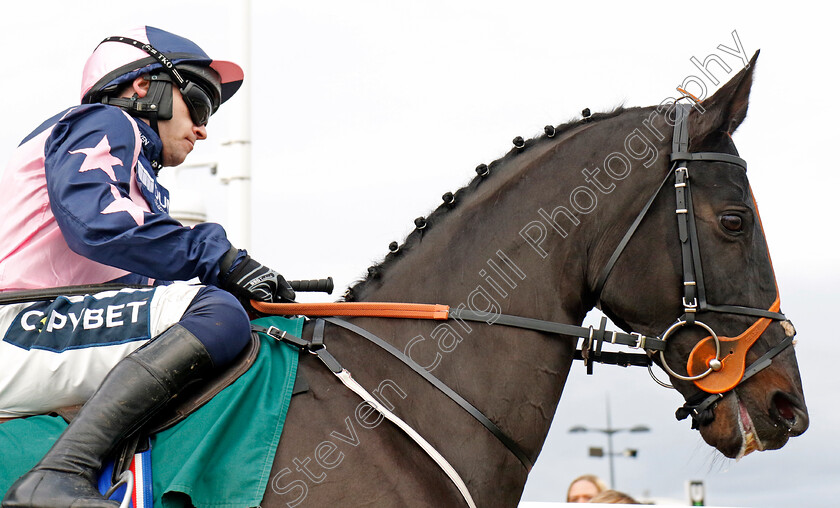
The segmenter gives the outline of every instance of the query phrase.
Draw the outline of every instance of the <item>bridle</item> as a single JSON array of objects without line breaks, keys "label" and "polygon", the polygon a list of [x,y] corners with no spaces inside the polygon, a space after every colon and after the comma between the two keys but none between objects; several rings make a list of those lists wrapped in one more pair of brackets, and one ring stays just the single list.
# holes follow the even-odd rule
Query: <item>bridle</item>
[{"label": "bridle", "polygon": [[[683,280],[682,316],[659,337],[664,342],[682,327],[698,326],[710,334],[694,346],[688,358],[686,375],[675,372],[666,361],[664,348],[659,351],[661,366],[672,376],[683,381],[692,381],[702,392],[690,398],[677,412],[677,419],[683,419],[690,415],[693,419],[693,429],[712,421],[713,415],[706,414],[699,422],[700,414],[709,409],[727,393],[756,373],[770,365],[772,359],[792,343],[793,333],[786,333],[786,337],[746,369],[746,353],[774,320],[783,322],[788,320],[780,311],[779,293],[769,309],[730,305],[709,304],[706,294],[690,185],[689,162],[721,162],[746,171],[747,162],[738,156],[719,152],[689,152],[689,129],[688,118],[691,106],[683,104],[674,104],[675,120],[670,158],[672,165],[665,178],[634,220],[601,272],[595,288],[595,296],[599,300],[609,275],[622,253],[666,183],[673,177],[676,200],[676,215],[681,249]],[[736,337],[721,337],[708,325],[696,318],[698,312],[713,312],[749,316],[758,318],[746,331]],[[662,386],[673,387],[656,378],[651,370],[653,379]],[[722,356],[723,349],[730,353]]]}]

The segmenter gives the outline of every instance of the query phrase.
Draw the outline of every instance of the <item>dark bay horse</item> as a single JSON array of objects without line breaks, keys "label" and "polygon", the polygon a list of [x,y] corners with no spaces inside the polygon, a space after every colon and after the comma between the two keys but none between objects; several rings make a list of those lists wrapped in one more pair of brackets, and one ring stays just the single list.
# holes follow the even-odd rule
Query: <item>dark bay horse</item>
[{"label": "dark bay horse", "polygon": [[[808,418],[793,348],[782,342],[793,335],[792,325],[778,317],[777,288],[758,213],[747,179],[730,136],[746,116],[756,54],[750,65],[700,105],[694,105],[684,122],[690,151],[717,154],[708,159],[687,157],[683,178],[690,177],[690,207],[680,202],[680,174],[671,159],[676,106],[623,109],[553,128],[537,139],[513,141],[516,147],[499,161],[477,168],[478,176],[417,225],[417,229],[345,295],[349,301],[438,303],[486,314],[486,322],[359,318],[347,319],[398,348],[487,415],[533,462],[541,451],[571,366],[576,338],[495,324],[493,316],[508,314],[577,325],[595,305],[623,329],[656,338],[681,316],[689,316],[692,285],[685,273],[702,271],[704,299],[723,308],[714,313],[700,308],[696,319],[718,333],[722,358],[742,354],[748,367],[780,343],[770,365],[716,399],[695,422],[705,441],[729,458],[781,446],[807,429]],[[368,408],[312,355],[301,355],[300,369],[310,388],[293,398],[262,506],[359,506],[374,507],[465,506],[463,497],[434,461],[400,431]],[[472,416],[391,355],[355,334],[328,323],[324,334],[327,348],[361,385],[429,441],[447,459],[464,480],[478,507],[516,507],[527,479],[528,468]],[[710,362],[687,368],[693,348],[710,332],[689,323],[675,327],[668,335],[667,365],[682,377],[697,376]],[[671,382],[687,400],[707,398],[702,383],[671,376]],[[734,360],[723,359],[723,372],[732,372]],[[312,320],[303,331],[306,338],[313,335]],[[738,308],[760,309],[757,314],[739,313]],[[693,250],[685,251],[686,238],[693,238]],[[686,272],[686,259],[695,267]]]}]

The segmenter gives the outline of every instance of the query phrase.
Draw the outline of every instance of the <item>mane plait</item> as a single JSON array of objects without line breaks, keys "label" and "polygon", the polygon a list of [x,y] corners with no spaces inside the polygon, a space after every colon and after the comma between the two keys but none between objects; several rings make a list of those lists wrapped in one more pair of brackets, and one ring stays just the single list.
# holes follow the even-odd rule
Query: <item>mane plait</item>
[{"label": "mane plait", "polygon": [[544,134],[526,140],[518,136],[512,140],[514,147],[503,156],[487,164],[480,164],[475,168],[476,175],[469,183],[454,193],[448,192],[443,195],[443,202],[427,216],[415,219],[415,229],[410,232],[401,245],[393,241],[389,247],[389,252],[382,261],[368,268],[367,275],[348,288],[341,299],[352,302],[369,284],[373,284],[394,263],[407,251],[420,242],[424,233],[432,228],[462,202],[475,192],[483,181],[506,169],[509,164],[515,161],[517,155],[538,144],[556,142],[555,138],[583,123],[599,121],[617,116],[624,111],[624,107],[617,107],[611,111],[590,115],[588,107],[582,111],[582,117],[558,126],[547,125],[544,129]]}]

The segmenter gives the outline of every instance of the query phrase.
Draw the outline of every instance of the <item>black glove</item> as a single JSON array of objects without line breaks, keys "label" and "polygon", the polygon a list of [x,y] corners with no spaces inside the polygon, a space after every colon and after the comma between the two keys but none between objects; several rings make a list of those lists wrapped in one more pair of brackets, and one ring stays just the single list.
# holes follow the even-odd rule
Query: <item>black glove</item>
[{"label": "black glove", "polygon": [[229,274],[225,275],[227,262],[222,261],[222,268],[221,287],[235,295],[241,298],[267,302],[295,301],[295,292],[282,275],[252,259],[249,255],[246,255]]}]

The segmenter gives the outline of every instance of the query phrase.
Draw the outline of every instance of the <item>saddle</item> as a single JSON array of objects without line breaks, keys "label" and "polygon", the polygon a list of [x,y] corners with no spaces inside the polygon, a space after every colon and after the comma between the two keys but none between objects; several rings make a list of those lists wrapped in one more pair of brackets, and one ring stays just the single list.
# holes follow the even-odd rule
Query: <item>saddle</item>
[{"label": "saddle", "polygon": [[[256,331],[252,331],[250,341],[230,365],[224,368],[217,369],[207,376],[188,385],[150,420],[145,426],[124,441],[117,450],[112,475],[112,483],[116,483],[119,475],[129,467],[135,454],[144,451],[148,448],[148,437],[168,429],[181,422],[246,373],[254,363],[260,351],[260,340]],[[298,369],[292,393],[292,396],[306,392],[310,387]],[[82,406],[77,405],[58,410],[56,413],[69,423],[78,413]]]},{"label": "saddle", "polygon": [[[150,421],[144,429],[145,434],[150,435],[167,429],[178,423],[205,404],[217,394],[235,381],[250,368],[259,353],[260,341],[253,331],[251,339],[243,351],[225,368],[214,371],[207,377],[194,382],[189,385],[162,409],[160,413]],[[81,409],[81,404],[56,409],[55,413],[62,417],[67,423],[71,422]],[[0,424],[12,420],[17,418],[0,418]]]},{"label": "saddle", "polygon": [[[227,367],[216,370],[206,377],[191,383],[173,399],[148,423],[142,428],[142,435],[151,435],[161,432],[177,424],[201,407],[243,375],[253,364],[259,353],[260,347],[260,341],[256,332],[252,331],[250,341],[244,349]],[[82,405],[75,405],[57,410],[56,413],[69,423],[81,409]],[[308,391],[308,383],[298,370],[293,389],[293,396]]]},{"label": "saddle", "polygon": [[[163,431],[175,425],[204,405],[216,395],[235,381],[252,366],[259,352],[261,342],[253,330],[250,342],[238,356],[226,367],[215,371],[206,377],[190,384],[161,410],[143,429],[143,434],[150,435]],[[127,287],[144,288],[149,286],[118,284],[94,284],[9,292],[0,295],[0,304],[39,300],[53,298],[57,295],[89,294],[93,292],[122,289]],[[69,423],[81,409],[81,404],[58,409],[54,412]],[[293,395],[305,392],[309,387],[300,374],[296,378],[293,390]],[[12,420],[17,418],[0,418],[0,424]]]}]

